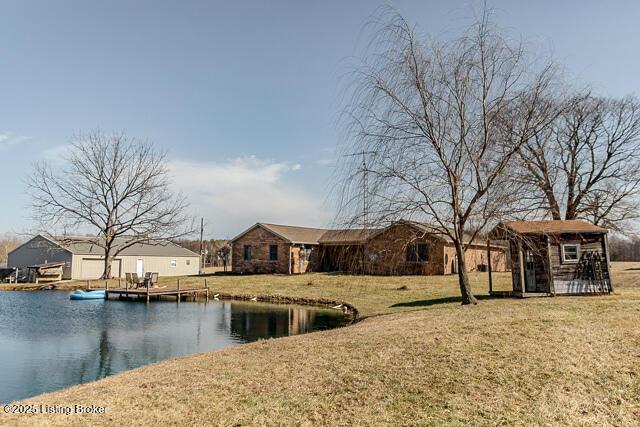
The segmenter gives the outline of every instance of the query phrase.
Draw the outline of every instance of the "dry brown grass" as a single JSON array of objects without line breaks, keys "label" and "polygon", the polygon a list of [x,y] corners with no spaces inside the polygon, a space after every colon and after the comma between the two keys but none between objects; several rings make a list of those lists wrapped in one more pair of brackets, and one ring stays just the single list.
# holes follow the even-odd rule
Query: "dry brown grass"
[{"label": "dry brown grass", "polygon": [[[0,422],[55,425],[80,424],[201,424],[325,424],[374,425],[378,424],[635,425],[640,418],[640,271],[626,269],[640,266],[615,264],[615,295],[598,297],[566,297],[519,300],[488,298],[475,307],[461,307],[455,300],[455,283],[446,278],[369,278],[315,275],[308,286],[309,276],[298,282],[286,277],[266,278],[257,284],[257,277],[223,278],[214,286],[239,292],[270,290],[279,293],[332,296],[352,302],[366,314],[392,314],[371,317],[351,326],[335,330],[253,343],[210,353],[179,358],[110,377],[100,381],[33,398],[29,402],[53,404],[94,404],[107,406],[107,415],[38,417],[2,416]],[[401,301],[409,305],[393,307]],[[396,290],[404,284],[409,290]]]},{"label": "dry brown grass", "polygon": [[[278,295],[303,298],[323,298],[348,302],[356,306],[362,316],[385,314],[396,311],[414,310],[429,305],[460,301],[457,276],[359,276],[326,274],[319,273],[300,275],[243,275],[196,277],[179,277],[181,287],[203,287],[206,282],[213,294],[217,292],[239,295]],[[473,289],[481,297],[488,295],[487,273],[474,272],[469,274]],[[496,273],[494,277],[494,289],[508,289],[511,285],[511,273]],[[56,288],[61,290],[70,290],[88,286],[86,281],[62,282]],[[159,287],[175,288],[178,278],[160,277]],[[5,289],[27,290],[39,288],[31,284],[12,285],[0,285],[0,290]],[[97,280],[90,283],[94,287],[105,287],[105,280]],[[107,285],[112,288],[118,286],[118,281],[111,279]],[[124,279],[119,284],[124,287]],[[405,286],[409,289],[400,289]]]}]

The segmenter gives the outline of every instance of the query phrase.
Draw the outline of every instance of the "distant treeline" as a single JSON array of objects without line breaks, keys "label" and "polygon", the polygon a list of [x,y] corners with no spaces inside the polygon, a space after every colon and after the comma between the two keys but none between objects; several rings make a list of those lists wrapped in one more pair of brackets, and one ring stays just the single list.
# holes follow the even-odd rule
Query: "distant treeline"
[{"label": "distant treeline", "polygon": [[610,257],[612,261],[640,261],[640,238],[623,239],[613,237],[609,239]]},{"label": "distant treeline", "polygon": [[[202,241],[206,250],[205,265],[208,266],[223,266],[223,258],[226,254],[229,266],[230,264],[230,247],[227,240],[215,239]],[[182,240],[177,242],[182,246],[198,254],[200,253],[200,240]]]}]

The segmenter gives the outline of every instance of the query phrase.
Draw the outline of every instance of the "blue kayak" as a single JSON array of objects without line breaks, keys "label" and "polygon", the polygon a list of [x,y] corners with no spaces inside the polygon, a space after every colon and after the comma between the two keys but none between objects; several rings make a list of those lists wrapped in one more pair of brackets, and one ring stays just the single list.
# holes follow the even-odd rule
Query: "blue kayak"
[{"label": "blue kayak", "polygon": [[104,300],[106,296],[106,292],[104,290],[86,291],[81,290],[77,290],[69,296],[71,300],[100,300],[100,299]]}]

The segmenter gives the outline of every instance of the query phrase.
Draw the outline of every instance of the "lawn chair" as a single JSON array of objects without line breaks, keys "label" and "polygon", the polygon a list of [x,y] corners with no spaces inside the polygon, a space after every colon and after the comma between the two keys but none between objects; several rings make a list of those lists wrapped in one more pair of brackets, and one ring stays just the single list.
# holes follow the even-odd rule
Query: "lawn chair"
[{"label": "lawn chair", "polygon": [[156,286],[157,282],[158,284],[159,273],[155,272],[156,273],[151,273],[150,282],[150,286]]},{"label": "lawn chair", "polygon": [[131,273],[132,283],[137,289],[142,283],[142,282],[139,278],[137,274],[138,273]]}]

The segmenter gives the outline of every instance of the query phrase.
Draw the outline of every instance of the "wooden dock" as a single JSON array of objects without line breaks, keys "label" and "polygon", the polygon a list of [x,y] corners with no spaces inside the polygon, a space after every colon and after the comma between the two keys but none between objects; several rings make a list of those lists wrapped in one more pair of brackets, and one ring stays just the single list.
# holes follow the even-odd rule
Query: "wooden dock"
[{"label": "wooden dock", "polygon": [[208,302],[209,296],[209,289],[205,279],[203,287],[193,286],[181,286],[179,279],[175,286],[170,285],[156,286],[148,287],[150,286],[128,287],[130,286],[110,288],[107,281],[104,287],[87,286],[91,290],[106,290],[106,300],[111,295],[115,295],[119,298],[126,298],[124,299],[134,298],[138,300],[142,299],[148,303],[153,299],[158,301],[162,297],[175,297],[178,304],[184,298],[193,297],[194,299],[199,295],[204,295]]}]

